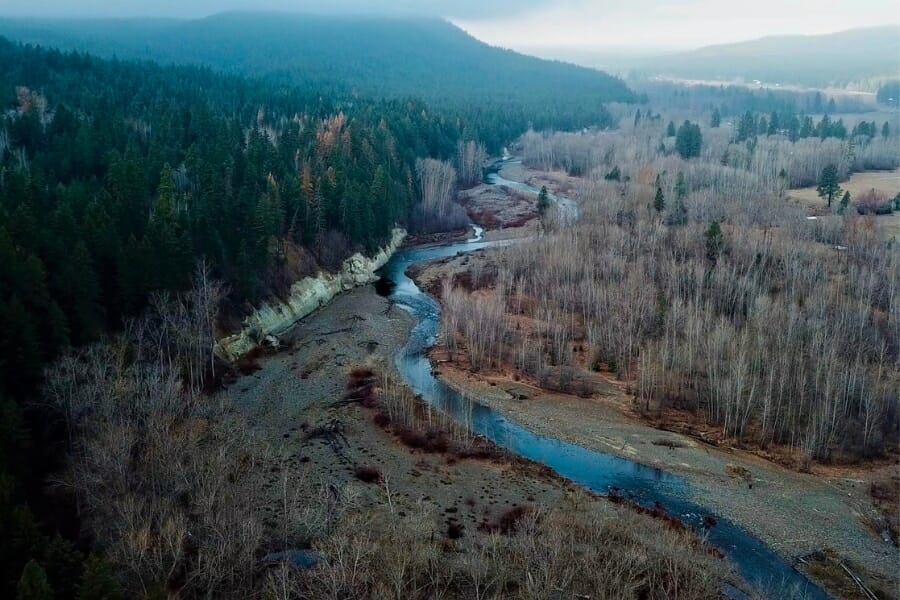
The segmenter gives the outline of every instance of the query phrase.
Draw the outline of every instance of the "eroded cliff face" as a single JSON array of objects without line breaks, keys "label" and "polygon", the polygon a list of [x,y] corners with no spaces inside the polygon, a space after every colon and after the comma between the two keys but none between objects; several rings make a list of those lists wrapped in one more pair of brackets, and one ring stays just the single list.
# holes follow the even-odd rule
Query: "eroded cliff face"
[{"label": "eroded cliff face", "polygon": [[345,260],[340,271],[333,273],[320,272],[316,277],[308,277],[298,281],[291,286],[289,296],[283,301],[264,303],[244,320],[241,331],[218,341],[215,348],[216,354],[226,361],[234,361],[247,353],[270,336],[279,336],[300,320],[328,302],[341,292],[373,282],[376,278],[375,271],[384,266],[403,241],[406,233],[403,229],[394,229],[390,243],[371,257],[366,257],[358,253]]}]

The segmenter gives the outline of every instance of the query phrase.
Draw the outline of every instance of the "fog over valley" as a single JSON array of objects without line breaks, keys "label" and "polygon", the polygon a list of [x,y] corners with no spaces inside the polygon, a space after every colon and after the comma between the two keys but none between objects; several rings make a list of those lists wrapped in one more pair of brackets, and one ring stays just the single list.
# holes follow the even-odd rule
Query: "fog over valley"
[{"label": "fog over valley", "polygon": [[737,9],[735,3],[712,0],[637,0],[625,3],[600,0],[498,0],[490,2],[476,2],[469,0],[280,0],[198,0],[188,3],[171,0],[122,0],[112,3],[99,0],[36,0],[26,3],[4,0],[0,5],[0,15],[56,17],[149,17],[196,18],[227,11],[278,11],[347,14],[436,16],[452,20],[480,39],[495,45],[519,49],[557,53],[564,49],[619,50],[642,53],[647,49],[660,50],[690,49],[712,44],[740,41],[766,36],[792,34],[823,34],[854,28],[899,23],[900,19],[894,0],[868,0],[832,3],[825,7],[811,0],[763,0]]}]

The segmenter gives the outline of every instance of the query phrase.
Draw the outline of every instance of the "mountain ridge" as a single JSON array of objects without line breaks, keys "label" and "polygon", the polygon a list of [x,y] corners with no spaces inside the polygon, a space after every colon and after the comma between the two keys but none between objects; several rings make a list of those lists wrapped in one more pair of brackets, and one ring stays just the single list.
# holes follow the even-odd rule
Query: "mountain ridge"
[{"label": "mountain ridge", "polygon": [[389,17],[234,11],[191,20],[135,19],[99,20],[0,19],[0,35],[22,42],[90,52],[99,56],[154,60],[165,64],[190,63],[248,75],[319,81],[326,85],[344,85],[353,92],[386,97],[416,96],[429,100],[444,98],[449,87],[454,95],[474,99],[484,96],[514,98],[529,95],[516,93],[515,87],[528,87],[527,77],[549,86],[565,86],[563,93],[571,95],[582,93],[594,94],[601,101],[633,101],[635,96],[622,81],[601,71],[560,61],[545,60],[486,44],[446,20],[430,17]]},{"label": "mountain ridge", "polygon": [[872,27],[855,28],[824,34],[792,34],[767,36],[738,42],[705,46],[697,49],[658,56],[640,61],[640,70],[649,73],[704,79],[734,79],[757,80],[820,87],[835,85],[845,85],[870,79],[896,76],[900,69],[900,24],[889,24]]}]

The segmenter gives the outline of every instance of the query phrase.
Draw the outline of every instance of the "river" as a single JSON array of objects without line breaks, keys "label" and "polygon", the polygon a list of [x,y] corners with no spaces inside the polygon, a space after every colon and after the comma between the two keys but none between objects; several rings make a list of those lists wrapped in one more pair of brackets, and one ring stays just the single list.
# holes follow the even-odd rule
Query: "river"
[{"label": "river", "polygon": [[[615,488],[625,497],[648,507],[658,504],[704,534],[733,563],[744,580],[760,590],[774,590],[772,598],[796,597],[823,600],[830,597],[765,544],[729,520],[690,500],[690,484],[679,475],[549,437],[539,435],[510,421],[493,409],[464,396],[435,377],[426,351],[436,343],[440,322],[440,305],[420,289],[405,272],[413,265],[509,243],[484,241],[479,227],[472,239],[442,246],[401,250],[379,271],[385,285],[380,286],[396,304],[411,314],[415,322],[406,345],[396,355],[395,364],[404,381],[430,405],[469,425],[476,433],[521,456],[548,466],[561,476],[595,493],[607,494]],[[525,184],[504,179],[495,173],[490,173],[487,182],[535,193],[535,189]],[[566,198],[552,197],[564,211],[577,215],[577,204]],[[718,524],[704,530],[705,517],[714,517]],[[734,597],[743,597],[735,589],[728,593]]]}]

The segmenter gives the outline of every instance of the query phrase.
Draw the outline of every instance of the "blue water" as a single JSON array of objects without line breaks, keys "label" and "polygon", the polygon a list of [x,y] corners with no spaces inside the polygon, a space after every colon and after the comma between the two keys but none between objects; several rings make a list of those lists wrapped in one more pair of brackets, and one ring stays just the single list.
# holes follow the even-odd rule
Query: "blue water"
[{"label": "blue water", "polygon": [[[500,175],[499,171],[503,163],[515,163],[520,162],[515,160],[507,160],[496,163],[489,169],[485,179],[487,183],[537,195],[541,191],[534,187],[524,183],[511,180],[505,178]],[[558,206],[562,214],[564,223],[571,223],[578,219],[578,206],[576,202],[569,198],[548,192],[548,198]]]},{"label": "blue water", "polygon": [[480,230],[476,229],[476,237],[472,240],[439,247],[406,249],[395,254],[379,274],[390,283],[390,299],[410,313],[415,321],[407,343],[395,356],[395,364],[407,384],[430,404],[462,422],[467,422],[475,432],[516,454],[547,466],[563,477],[595,493],[606,494],[615,488],[624,496],[648,507],[659,504],[697,530],[702,530],[705,516],[715,517],[717,524],[705,532],[707,539],[731,560],[744,580],[775,598],[828,599],[828,595],[763,543],[730,521],[687,499],[691,493],[689,483],[678,475],[556,439],[538,435],[508,420],[492,409],[460,394],[436,378],[426,352],[436,341],[440,320],[440,305],[420,289],[405,273],[411,265],[508,243],[481,241]]}]

